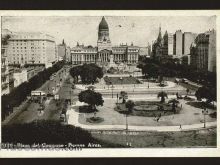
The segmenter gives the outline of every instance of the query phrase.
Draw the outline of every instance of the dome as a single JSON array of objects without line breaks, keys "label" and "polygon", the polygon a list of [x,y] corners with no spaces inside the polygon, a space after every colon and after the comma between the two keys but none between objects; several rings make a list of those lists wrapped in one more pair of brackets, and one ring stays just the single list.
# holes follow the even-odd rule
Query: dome
[{"label": "dome", "polygon": [[99,25],[99,31],[100,29],[104,29],[108,30],[108,25],[104,17],[102,17],[102,19]]}]

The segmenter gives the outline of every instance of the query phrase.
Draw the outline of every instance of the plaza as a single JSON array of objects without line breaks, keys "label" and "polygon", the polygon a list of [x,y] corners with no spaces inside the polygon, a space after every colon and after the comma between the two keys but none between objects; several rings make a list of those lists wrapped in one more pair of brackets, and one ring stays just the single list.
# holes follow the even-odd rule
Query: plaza
[{"label": "plaza", "polygon": [[[92,113],[84,113],[79,111],[79,107],[85,106],[86,104],[82,102],[77,101],[72,105],[69,108],[67,112],[68,124],[70,124],[81,127],[86,129],[103,130],[122,130],[126,129],[126,117],[124,114],[120,113],[115,110],[117,103],[121,102],[121,100],[117,99],[117,95],[119,95],[121,91],[127,92],[128,96],[127,100],[131,100],[135,102],[159,102],[160,100],[157,96],[158,93],[162,91],[166,92],[168,96],[165,103],[167,105],[169,100],[176,99],[176,92],[183,96],[187,95],[186,94],[186,88],[178,84],[171,81],[165,81],[167,84],[167,86],[163,87],[158,86],[158,82],[143,81],[143,79],[138,77],[131,77],[127,75],[121,76],[116,75],[114,76],[109,76],[108,74],[107,80],[111,79],[113,83],[109,86],[109,81],[105,81],[105,76],[97,83],[93,85],[93,90],[96,92],[100,92],[103,96],[104,102],[103,106],[98,106],[96,116],[105,119],[99,123],[92,123],[87,121],[87,119],[91,118],[95,115]],[[204,116],[202,112],[203,109],[191,105],[191,102],[195,101],[196,99],[192,90],[189,97],[192,100],[178,99],[179,103],[178,106],[180,110],[178,114],[171,113],[164,115],[162,115],[166,112],[161,111],[162,114],[158,122],[153,115],[151,117],[143,115],[128,115],[127,118],[128,129],[138,131],[148,131],[152,130],[163,131],[172,131],[193,130],[202,129],[204,125]],[[212,128],[216,126],[216,118],[211,117],[211,115],[206,115],[205,117],[206,127]],[[84,85],[80,83],[76,85],[76,89],[80,90],[84,90],[88,89],[89,85]],[[208,109],[210,114],[216,113],[216,109]],[[136,84],[130,83],[131,81],[136,82],[140,82]],[[122,84],[120,82],[122,78],[124,80]]]},{"label": "plaza", "polygon": [[[149,19],[143,20],[138,18],[122,17],[103,16],[101,19],[97,17],[77,17],[87,21],[86,33],[82,30],[76,35],[72,29],[76,26],[84,28],[74,16],[68,19],[77,21],[71,28],[69,39],[62,39],[62,44],[56,45],[55,38],[49,35],[42,39],[32,33],[23,33],[27,36],[5,30],[5,46],[8,63],[4,64],[19,68],[41,65],[43,69],[28,79],[24,76],[23,78],[14,73],[16,79],[25,80],[15,84],[16,88],[12,92],[2,96],[2,124],[7,135],[6,142],[11,138],[13,143],[26,136],[16,136],[16,125],[30,125],[35,133],[31,137],[36,144],[42,138],[48,142],[54,137],[57,143],[75,142],[79,144],[92,140],[102,143],[109,147],[198,147],[216,147],[217,140],[217,94],[215,42],[215,30],[204,32],[200,34],[178,30],[174,34],[167,31],[163,34],[160,25],[157,40],[150,41],[147,35],[140,35],[142,30],[135,27],[143,26],[144,31],[150,29],[142,23]],[[36,123],[42,123],[46,128],[36,138]],[[5,70],[5,83],[10,82],[6,65]],[[12,133],[8,133],[9,126],[13,126]],[[46,42],[50,42],[50,52],[47,48]],[[119,33],[121,29],[128,29],[124,33]],[[41,91],[37,97],[32,96],[37,92]],[[24,50],[28,48],[33,49],[31,52]],[[131,30],[126,28],[131,23]],[[98,25],[95,32],[94,25]],[[27,39],[29,45],[25,47]],[[38,43],[42,46],[35,47]],[[23,143],[28,143],[25,138]],[[93,20],[98,22],[89,23]],[[132,28],[137,30],[132,32]],[[97,32],[95,36],[91,34]],[[22,38],[26,38],[23,43]],[[209,51],[200,51],[204,49]],[[113,20],[121,20],[119,22]]]},{"label": "plaza", "polygon": [[[185,125],[193,125],[202,127],[203,125],[203,117],[202,110],[198,108],[193,107],[189,105],[185,104],[187,102],[182,100],[181,103],[183,105],[183,109],[181,110],[180,114],[175,114],[161,117],[161,118],[158,122],[154,120],[154,117],[131,116],[128,117],[128,119],[129,126],[149,126],[153,128],[153,126],[157,127],[158,126],[176,126],[178,129],[180,124],[183,125],[183,130]],[[86,125],[91,125],[95,126],[90,128],[92,128],[99,129],[98,125],[107,125],[106,128],[117,128],[118,125],[121,125],[118,128],[125,129],[125,115],[121,114],[114,110],[116,99],[106,98],[103,106],[98,108],[97,116],[105,118],[104,119],[103,123],[93,124],[86,122],[86,118],[92,117],[94,113],[79,113],[77,103],[76,106],[72,106],[67,113],[69,116],[68,123],[71,124],[71,123],[75,125],[78,121],[78,123],[80,126],[87,127]],[[217,125],[216,124],[216,119],[209,116],[206,116],[206,120],[207,122],[211,122],[211,126]],[[152,97],[153,96],[148,96],[149,100],[157,100],[156,96]],[[131,100],[147,100],[145,99],[136,97]],[[73,121],[72,120],[74,118],[79,120],[77,121]],[[171,96],[168,98],[173,98],[176,96]],[[210,112],[215,112],[215,110],[210,110]],[[138,127],[136,127],[137,129],[138,131]],[[111,127],[108,126],[113,126]],[[172,128],[174,127],[169,127]]]}]

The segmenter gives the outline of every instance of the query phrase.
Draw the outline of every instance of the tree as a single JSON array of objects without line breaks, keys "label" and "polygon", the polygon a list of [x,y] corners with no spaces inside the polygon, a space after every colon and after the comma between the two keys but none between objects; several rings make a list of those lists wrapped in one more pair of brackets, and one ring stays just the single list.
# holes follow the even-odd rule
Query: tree
[{"label": "tree", "polygon": [[[2,46],[4,46],[8,45],[8,40],[12,37],[8,34],[1,37],[1,42]],[[4,54],[5,53],[5,49],[1,49],[1,54]]]},{"label": "tree", "polygon": [[82,81],[82,83],[87,84],[92,84],[90,83],[94,84],[97,79],[97,78],[101,78],[103,77],[103,73],[102,68],[98,66],[95,64],[84,64],[82,67],[81,76],[80,74]]},{"label": "tree", "polygon": [[2,45],[7,45],[8,44],[8,40],[12,37],[8,34],[4,36],[3,35],[1,39]]},{"label": "tree", "polygon": [[78,76],[82,77],[81,78],[82,83],[85,84],[94,84],[97,79],[98,78],[102,78],[103,76],[103,72],[102,68],[98,66],[95,64],[84,64],[81,66],[77,66],[70,69],[70,75],[76,79],[78,82]]},{"label": "tree", "polygon": [[71,68],[69,72],[70,72],[70,75],[74,78],[75,82],[78,82],[78,76],[82,75],[81,74],[81,71],[82,67],[80,66],[76,66],[72,68]]},{"label": "tree", "polygon": [[60,122],[47,120],[36,120],[36,121],[29,123],[18,124],[8,125],[4,125],[2,128],[2,142],[5,143],[13,143],[15,144],[19,142],[19,143],[32,145],[33,144],[40,143],[40,144],[44,143],[49,144],[65,144],[69,143],[78,144],[85,144],[86,147],[88,143],[95,142],[90,133],[85,130],[81,129],[81,128],[70,125],[62,125]]},{"label": "tree", "polygon": [[119,99],[122,99],[122,103],[125,103],[127,98],[128,98],[128,96],[127,92],[123,91],[122,92],[121,90]]},{"label": "tree", "polygon": [[[28,82],[25,82],[21,84],[17,87],[12,90],[9,94],[5,95],[2,96],[2,100],[5,100],[3,101],[2,102],[2,120],[4,120],[6,116],[10,114],[11,111],[13,111],[13,107],[16,107],[20,105],[22,101],[24,101],[29,94],[30,96],[31,91],[36,89],[40,87],[43,83],[45,83],[51,75],[59,70],[63,67],[64,63],[60,62],[58,62],[51,67],[40,72],[36,75],[31,78]],[[11,108],[6,108],[9,106]]]},{"label": "tree", "polygon": [[160,102],[163,103],[165,102],[165,97],[168,98],[168,96],[166,92],[163,91],[159,92],[157,97],[162,99],[161,100]]},{"label": "tree", "polygon": [[128,100],[125,104],[125,106],[128,110],[128,113],[131,113],[135,105],[135,104],[132,100]]},{"label": "tree", "polygon": [[146,76],[145,77],[148,75],[150,77],[156,78],[159,74],[159,66],[153,63],[145,63],[147,64],[143,65],[142,69],[142,73]]},{"label": "tree", "polygon": [[168,101],[168,103],[172,103],[172,110],[175,114],[176,112],[176,108],[178,103],[179,105],[179,101],[175,99],[172,99]]},{"label": "tree", "polygon": [[94,90],[87,90],[80,92],[78,96],[80,102],[84,102],[88,104],[89,104],[90,107],[92,111],[96,111],[96,106],[103,105],[104,101],[101,94],[93,91]]},{"label": "tree", "polygon": [[203,86],[204,87],[200,87],[196,92],[195,95],[197,99],[198,100],[202,100],[200,99],[205,98],[207,103],[212,103],[210,102],[216,101],[217,93],[216,94],[216,89],[214,88]]}]

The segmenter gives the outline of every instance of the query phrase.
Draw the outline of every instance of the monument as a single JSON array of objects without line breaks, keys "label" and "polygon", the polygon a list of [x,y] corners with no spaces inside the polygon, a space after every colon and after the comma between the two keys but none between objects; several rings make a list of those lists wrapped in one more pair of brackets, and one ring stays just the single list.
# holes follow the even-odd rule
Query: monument
[{"label": "monument", "polygon": [[117,66],[114,61],[114,55],[112,53],[110,56],[109,68],[113,67],[111,68],[117,68]]}]

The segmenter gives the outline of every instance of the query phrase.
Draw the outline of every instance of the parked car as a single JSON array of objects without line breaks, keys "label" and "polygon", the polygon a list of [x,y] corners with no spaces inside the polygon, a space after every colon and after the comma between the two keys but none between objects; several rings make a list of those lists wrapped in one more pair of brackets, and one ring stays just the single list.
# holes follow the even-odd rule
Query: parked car
[{"label": "parked car", "polygon": [[52,76],[50,76],[50,80],[53,80],[55,78]]},{"label": "parked car", "polygon": [[183,83],[184,83],[188,84],[189,82],[190,81],[184,78],[180,81]]}]

